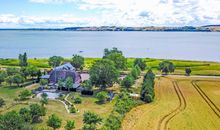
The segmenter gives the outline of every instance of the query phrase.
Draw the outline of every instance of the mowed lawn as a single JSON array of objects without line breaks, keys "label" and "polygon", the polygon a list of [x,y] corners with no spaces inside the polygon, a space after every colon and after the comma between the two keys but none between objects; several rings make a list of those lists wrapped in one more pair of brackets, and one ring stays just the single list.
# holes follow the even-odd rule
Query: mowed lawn
[{"label": "mowed lawn", "polygon": [[[79,112],[74,114],[71,114],[67,112],[63,104],[60,102],[56,100],[49,100],[49,103],[45,106],[46,108],[46,116],[42,117],[42,122],[38,123],[32,124],[36,129],[45,128],[47,128],[47,123],[48,118],[51,114],[55,114],[61,118],[62,120],[62,128],[59,130],[63,130],[67,120],[74,120],[75,122],[76,129],[81,129],[83,125],[83,113],[86,111],[91,111],[96,113],[102,117],[103,119],[103,124],[105,120],[109,115],[113,108],[115,101],[113,100],[112,102],[108,102],[105,104],[100,104],[96,103],[97,99],[93,96],[82,96],[78,93],[76,92],[72,92],[69,97],[68,99],[72,102],[74,101],[71,99],[72,96],[77,97],[81,97],[82,99],[82,103],[80,104],[75,104]],[[19,104],[12,107],[9,106],[11,106],[15,103],[14,99],[18,97],[19,94],[22,90],[27,89],[31,90],[39,86],[38,84],[35,84],[25,88],[17,87],[0,87],[0,97],[2,97],[6,102],[6,106],[0,109],[1,113],[5,113],[14,110],[19,112],[20,108],[26,107],[28,108],[30,104],[35,103],[39,103],[40,105],[40,100],[35,98],[32,98],[28,100],[21,102],[24,104]],[[6,108],[10,107],[9,109]]]},{"label": "mowed lawn", "polygon": [[[123,121],[122,128],[124,130],[128,130],[126,129],[133,130],[160,130],[157,128],[163,129],[163,127],[158,127],[162,118],[174,110],[178,107],[180,103],[174,90],[173,86],[172,81],[177,81],[179,87],[186,101],[186,107],[181,107],[181,109],[177,110],[177,114],[176,114],[167,122],[167,129],[172,130],[216,130],[220,129],[220,120],[218,117],[207,104],[204,100],[199,94],[196,90],[191,83],[192,80],[212,80],[214,79],[189,78],[191,77],[179,78],[175,78],[175,76],[170,76],[166,78],[160,78],[160,82],[157,77],[155,88],[156,96],[156,100],[152,103],[139,106],[133,109],[128,113]],[[220,87],[219,89],[220,82],[208,82],[202,81],[197,83],[209,97],[210,95],[210,99],[217,104],[219,104],[219,100],[220,98],[219,93]]]}]

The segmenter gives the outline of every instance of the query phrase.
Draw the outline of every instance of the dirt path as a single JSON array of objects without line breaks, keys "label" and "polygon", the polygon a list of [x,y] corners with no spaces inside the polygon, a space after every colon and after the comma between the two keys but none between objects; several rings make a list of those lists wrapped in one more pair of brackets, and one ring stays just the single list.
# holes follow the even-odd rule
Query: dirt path
[{"label": "dirt path", "polygon": [[196,90],[199,94],[204,100],[212,110],[215,114],[217,116],[218,116],[219,119],[220,117],[220,110],[217,106],[205,93],[199,86],[198,84],[197,86],[197,82],[201,81],[203,80],[193,80],[191,83]]},{"label": "dirt path", "polygon": [[181,90],[178,85],[177,81],[173,81],[172,83],[179,100],[179,106],[174,110],[164,116],[163,117],[159,122],[158,126],[158,130],[167,130],[168,128],[168,124],[170,120],[186,108],[186,101],[184,96]]}]

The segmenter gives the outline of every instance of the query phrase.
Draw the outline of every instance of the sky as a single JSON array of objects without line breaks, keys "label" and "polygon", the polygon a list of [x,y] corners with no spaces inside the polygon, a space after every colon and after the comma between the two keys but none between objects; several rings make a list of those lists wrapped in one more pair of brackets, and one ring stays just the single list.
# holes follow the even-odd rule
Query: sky
[{"label": "sky", "polygon": [[84,27],[87,26],[128,26],[132,27],[153,26],[197,26],[213,24],[220,24],[220,0],[0,0],[0,28],[58,28],[80,26]]}]

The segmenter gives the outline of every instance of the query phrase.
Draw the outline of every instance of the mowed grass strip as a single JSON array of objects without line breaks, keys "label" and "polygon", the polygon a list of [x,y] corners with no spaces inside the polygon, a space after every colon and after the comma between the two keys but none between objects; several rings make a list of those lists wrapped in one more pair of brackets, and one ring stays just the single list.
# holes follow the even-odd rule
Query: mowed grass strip
[{"label": "mowed grass strip", "polygon": [[187,105],[186,109],[182,112],[174,117],[170,122],[168,127],[170,130],[183,129],[202,130],[216,130],[220,128],[220,121],[219,119],[205,101],[196,90],[191,83],[191,80],[187,79],[189,80],[184,80],[178,83],[186,99]]},{"label": "mowed grass strip", "polygon": [[131,110],[125,117],[122,124],[122,129],[125,130],[156,130],[158,126],[158,124],[161,119],[165,115],[171,111],[172,111],[179,105],[179,101],[175,91],[173,87],[172,81],[170,79],[164,78],[161,77],[159,81],[157,77],[155,88],[156,100],[152,103],[139,106]]}]

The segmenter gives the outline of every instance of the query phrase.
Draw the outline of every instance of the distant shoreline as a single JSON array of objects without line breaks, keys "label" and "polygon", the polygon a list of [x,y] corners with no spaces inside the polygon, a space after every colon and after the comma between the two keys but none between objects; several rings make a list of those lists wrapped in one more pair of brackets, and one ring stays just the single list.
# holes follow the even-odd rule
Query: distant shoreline
[{"label": "distant shoreline", "polygon": [[220,25],[205,25],[207,26],[202,26],[196,27],[192,26],[174,27],[159,27],[155,26],[141,27],[124,27],[110,26],[92,27],[75,27],[57,28],[20,28],[4,28],[0,29],[0,31],[37,31],[117,31],[123,31],[127,32],[132,31],[136,31],[149,32],[147,31],[156,32],[220,32]]}]

